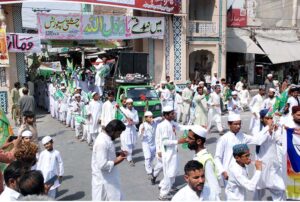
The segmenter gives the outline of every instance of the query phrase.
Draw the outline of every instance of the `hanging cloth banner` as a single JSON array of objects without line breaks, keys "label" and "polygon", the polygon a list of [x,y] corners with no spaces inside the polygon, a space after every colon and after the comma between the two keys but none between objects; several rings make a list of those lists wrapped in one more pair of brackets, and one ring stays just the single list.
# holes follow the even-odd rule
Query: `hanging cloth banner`
[{"label": "hanging cloth banner", "polygon": [[40,38],[38,34],[34,34],[16,33],[7,33],[7,47],[9,52],[23,52],[34,53],[41,52],[41,42]]},{"label": "hanging cloth banner", "polygon": [[38,22],[39,32],[41,39],[55,39],[59,40],[70,39],[90,40],[94,39],[99,40],[126,39],[149,38],[154,38],[163,39],[164,35],[165,19],[162,17],[146,17],[124,16],[93,15],[84,15],[76,14],[72,15],[38,14]]}]

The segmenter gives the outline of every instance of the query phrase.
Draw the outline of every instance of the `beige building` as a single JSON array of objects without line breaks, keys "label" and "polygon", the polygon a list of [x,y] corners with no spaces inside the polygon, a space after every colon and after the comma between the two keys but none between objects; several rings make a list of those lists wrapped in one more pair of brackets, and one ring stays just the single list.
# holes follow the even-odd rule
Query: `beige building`
[{"label": "beige building", "polygon": [[165,76],[169,75],[177,84],[184,84],[189,79],[193,80],[195,77],[195,65],[199,70],[201,80],[204,80],[204,74],[211,75],[216,72],[223,77],[227,76],[225,67],[226,61],[225,39],[226,27],[226,5],[224,1],[220,0],[187,0],[182,2],[182,10],[180,14],[172,15],[165,15],[146,12],[135,11],[133,15],[152,16],[165,16],[166,22],[165,38],[163,40],[143,39],[134,41],[134,51],[141,51],[149,53],[150,71],[154,77],[154,81],[158,84],[161,80],[165,80]]}]

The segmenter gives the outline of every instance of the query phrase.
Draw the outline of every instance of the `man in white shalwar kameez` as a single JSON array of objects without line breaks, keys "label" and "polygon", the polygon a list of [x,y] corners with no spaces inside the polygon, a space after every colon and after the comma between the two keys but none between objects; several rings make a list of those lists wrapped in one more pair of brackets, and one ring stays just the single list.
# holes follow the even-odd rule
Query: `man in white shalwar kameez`
[{"label": "man in white shalwar kameez", "polygon": [[267,114],[269,110],[265,109],[260,112],[261,121],[261,125],[262,129],[258,131],[259,135],[265,136],[263,140],[262,138],[261,144],[257,149],[257,157],[256,155],[257,160],[263,161],[264,163],[261,176],[255,191],[254,199],[253,200],[257,201],[262,200],[265,193],[265,190],[269,190],[271,194],[273,201],[280,201],[285,200],[285,184],[283,178],[283,173],[281,169],[280,160],[282,156],[278,156],[278,144],[282,144],[282,140],[280,131],[277,126],[274,126],[272,117]]},{"label": "man in white shalwar kameez", "polygon": [[275,96],[276,90],[274,88],[270,88],[268,94],[268,98],[267,98],[263,101],[262,108],[263,109],[270,109],[274,105],[276,101],[276,97]]},{"label": "man in white shalwar kameez", "polygon": [[166,81],[162,81],[161,84],[161,89],[159,90],[160,92],[160,98],[162,106],[162,108],[168,106],[173,106],[173,102],[172,95],[171,91],[166,87],[167,83]]},{"label": "man in white shalwar kameez", "polygon": [[95,80],[96,92],[98,92],[101,97],[103,94],[103,90],[105,83],[105,78],[101,75],[100,74],[100,73],[102,70],[106,65],[106,60],[108,59],[104,58],[102,60],[99,58],[95,61],[99,64],[97,65],[95,65],[96,72],[95,75]]},{"label": "man in white shalwar kameez", "polygon": [[168,107],[163,108],[163,114],[165,119],[158,125],[156,131],[157,135],[161,140],[161,152],[163,168],[164,177],[163,178],[163,182],[159,185],[161,185],[159,200],[164,200],[168,198],[168,195],[171,190],[173,184],[174,184],[177,173],[178,162],[177,149],[178,144],[186,143],[186,139],[184,138],[177,139],[175,131],[180,130],[182,131],[186,129],[186,127],[179,125],[173,121],[175,119],[175,115],[174,111],[172,107],[166,106]]},{"label": "man in white shalwar kameez", "polygon": [[193,94],[193,90],[191,88],[191,83],[192,82],[188,81],[186,82],[186,86],[182,92],[183,106],[183,113],[182,122],[183,124],[187,124],[189,122],[190,114],[190,109],[192,104]]},{"label": "man in white shalwar kameez", "polygon": [[63,162],[59,151],[53,149],[53,141],[51,137],[50,136],[46,136],[42,139],[42,143],[46,149],[42,152],[41,152],[38,158],[36,170],[40,170],[43,174],[44,180],[45,183],[54,177],[56,179],[50,189],[48,193],[48,196],[54,199],[55,199],[57,191],[57,189],[60,185],[64,171]]},{"label": "man in white shalwar kameez", "polygon": [[207,104],[208,104],[209,109],[208,112],[208,124],[207,128],[209,132],[210,131],[212,124],[213,121],[215,121],[217,128],[220,134],[224,133],[223,132],[223,129],[221,119],[221,108],[220,103],[221,105],[221,99],[220,95],[221,89],[219,85],[216,85],[215,88],[214,92],[210,94],[210,97]]},{"label": "man in white shalwar kameez", "polygon": [[91,167],[92,167],[92,201],[118,201],[122,200],[122,196],[119,176],[119,172],[116,166],[123,161],[126,157],[127,153],[124,151],[120,152],[118,156],[116,153],[115,148],[113,141],[118,138],[119,138],[121,133],[126,129],[125,125],[119,120],[113,120],[107,124],[97,137],[95,143],[93,147]]},{"label": "man in white shalwar kameez", "polygon": [[255,164],[256,170],[252,178],[253,179],[249,179],[247,167],[247,165],[251,164],[250,152],[248,146],[245,144],[236,144],[238,145],[234,145],[232,149],[233,151],[232,155],[234,156],[234,160],[230,163],[229,171],[228,176],[229,174],[229,178],[228,183],[225,189],[226,197],[228,201],[232,201],[236,200],[240,201],[244,201],[246,196],[246,191],[254,191],[260,178],[261,174],[262,166],[262,162],[260,161],[256,161]]},{"label": "man in white shalwar kameez", "polygon": [[250,122],[249,131],[250,129],[251,134],[253,134],[253,131],[259,129],[260,123],[260,118],[259,113],[261,109],[262,109],[265,92],[264,87],[260,87],[259,90],[258,94],[253,97],[249,105],[250,110],[252,114]]},{"label": "man in white shalwar kameez", "polygon": [[82,110],[84,106],[84,102],[81,99],[81,98],[80,94],[75,94],[74,97],[75,97],[75,101],[72,102],[72,113],[74,117],[75,121],[75,135],[78,140],[82,135],[83,131],[82,123],[75,119],[76,116],[81,116],[82,114]]},{"label": "man in white shalwar kameez", "polygon": [[182,96],[182,92],[181,89],[177,88],[179,89],[176,89],[175,99],[174,104],[174,108],[176,111],[176,120],[178,123],[182,121],[183,109],[183,100],[181,94]]},{"label": "man in white shalwar kameez", "polygon": [[227,106],[228,112],[229,110],[229,114],[232,113],[240,114],[242,110],[242,108],[240,100],[238,96],[238,92],[236,91],[234,91],[231,93],[232,97],[229,101]]},{"label": "man in white shalwar kameez", "polygon": [[205,185],[205,172],[203,166],[200,162],[194,160],[187,162],[187,163],[184,168],[184,172],[185,172],[184,178],[187,183],[188,184],[181,189],[173,196],[172,201],[216,201],[218,200],[218,196],[212,188]]},{"label": "man in white shalwar kameez", "polygon": [[300,106],[300,102],[298,97],[299,93],[298,88],[294,88],[296,87],[292,88],[291,87],[290,92],[291,96],[288,98],[287,103],[289,106],[289,113],[291,116],[292,112],[292,107],[295,106]]},{"label": "man in white shalwar kameez", "polygon": [[155,135],[157,124],[161,121],[161,117],[159,117],[155,119],[153,119],[153,115],[151,111],[146,111],[144,115],[145,119],[145,121],[140,125],[139,130],[139,137],[141,138],[143,151],[145,160],[145,169],[149,179],[153,179],[153,168],[154,170],[153,164],[152,164],[155,157],[156,152],[155,139]]},{"label": "man in white shalwar kameez", "polygon": [[241,127],[241,119],[239,114],[238,114],[233,113],[228,116],[228,122],[229,128],[230,130],[222,136],[219,139],[216,146],[215,159],[215,163],[217,167],[219,174],[223,178],[225,186],[226,186],[228,178],[228,174],[229,166],[232,160],[234,159],[232,154],[233,150],[232,149],[234,145],[239,144],[254,144],[259,145],[260,141],[263,137],[263,135],[255,135],[253,136],[247,135],[240,131]]},{"label": "man in white shalwar kameez", "polygon": [[113,92],[109,92],[108,95],[108,100],[102,105],[101,120],[101,126],[104,127],[112,120],[115,119],[116,107],[116,102],[114,100],[114,94]]},{"label": "man in white shalwar kameez", "polygon": [[55,116],[55,102],[54,95],[56,91],[55,84],[56,83],[50,83],[49,86],[49,96],[50,112],[53,119]]},{"label": "man in white shalwar kameez", "polygon": [[134,166],[134,162],[132,158],[132,154],[136,144],[137,140],[137,129],[135,125],[139,123],[139,119],[137,111],[133,108],[133,100],[129,97],[126,101],[126,107],[123,111],[124,115],[123,121],[126,127],[125,131],[123,131],[120,138],[121,140],[121,146],[122,150],[128,151],[127,160],[129,162],[130,166]]},{"label": "man in white shalwar kameez", "polygon": [[88,106],[88,110],[89,127],[89,131],[87,139],[87,143],[90,145],[94,142],[99,132],[100,126],[100,119],[102,110],[102,106],[103,104],[101,100],[100,102],[100,95],[96,92],[95,92],[91,94],[93,99],[92,99]]}]

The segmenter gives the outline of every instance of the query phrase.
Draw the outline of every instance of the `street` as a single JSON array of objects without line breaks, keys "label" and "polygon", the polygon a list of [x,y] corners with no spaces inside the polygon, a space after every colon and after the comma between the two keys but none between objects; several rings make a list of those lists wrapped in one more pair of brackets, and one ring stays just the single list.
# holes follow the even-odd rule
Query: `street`
[{"label": "street", "polygon": [[[40,141],[44,135],[50,135],[54,140],[54,148],[61,152],[64,163],[65,172],[62,185],[59,189],[57,200],[91,200],[91,156],[92,150],[85,142],[81,142],[75,138],[75,132],[69,128],[67,128],[49,115],[44,112],[40,112],[37,116],[37,123],[39,138]],[[140,142],[138,142],[134,154],[135,167],[130,167],[127,161],[122,162],[118,167],[121,179],[121,185],[125,200],[131,200],[136,201],[141,200],[145,201],[150,200],[158,200],[159,190],[157,185],[153,186],[148,179],[144,167],[144,158]],[[180,160],[179,167],[179,173],[176,179],[175,186],[179,188],[184,187],[183,168],[186,162],[192,159],[194,153],[179,146],[179,156]],[[217,140],[219,136],[215,126],[212,130],[213,133],[208,136],[206,143],[209,152],[214,154]],[[250,117],[250,112],[243,112],[241,116],[242,118],[242,130],[248,132]],[[222,117],[223,126],[227,129],[227,114]],[[116,150],[118,150],[120,145],[119,140],[116,140]],[[157,180],[158,182],[162,177],[162,172]],[[221,198],[224,199],[224,188]],[[247,199],[252,200],[248,193]],[[265,196],[264,200],[270,199]],[[39,148],[43,149],[42,144]],[[254,151],[253,146],[250,150]]]}]

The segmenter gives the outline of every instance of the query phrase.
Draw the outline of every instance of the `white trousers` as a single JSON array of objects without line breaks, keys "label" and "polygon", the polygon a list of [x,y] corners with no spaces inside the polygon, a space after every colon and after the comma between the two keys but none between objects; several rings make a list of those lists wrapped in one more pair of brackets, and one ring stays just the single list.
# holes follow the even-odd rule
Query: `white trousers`
[{"label": "white trousers", "polygon": [[176,117],[177,115],[177,122],[178,122],[182,121],[183,109],[183,104],[177,104]]},{"label": "white trousers", "polygon": [[159,185],[161,185],[160,194],[161,197],[166,197],[169,193],[170,192],[173,185],[175,181],[175,177],[167,177],[165,174],[163,180],[162,184]]},{"label": "white trousers", "polygon": [[56,189],[50,190],[48,192],[48,196],[51,198],[55,199],[56,197],[57,191],[57,187]]},{"label": "white trousers", "polygon": [[90,127],[86,124],[82,124],[83,131],[81,140],[87,140],[89,135],[89,132],[88,127]]},{"label": "white trousers", "polygon": [[71,110],[68,109],[67,111],[66,118],[66,125],[70,126],[71,124],[72,115],[71,114]]},{"label": "white trousers", "polygon": [[144,155],[145,161],[145,169],[147,173],[148,174],[152,174],[153,168],[153,167],[152,163],[155,157],[156,149],[154,144],[154,146],[147,144],[149,143],[143,142],[142,143],[142,147]]},{"label": "white trousers", "polygon": [[190,113],[190,109],[191,105],[189,103],[185,103],[184,101],[183,106],[183,113],[182,122],[183,124],[187,124],[189,120]]},{"label": "white trousers", "polygon": [[[273,201],[282,201],[286,200],[285,192],[284,190],[280,190],[270,189],[266,188],[270,191],[271,195]],[[256,189],[254,193],[254,196],[253,200],[256,201],[261,201],[264,195],[265,195],[265,190],[267,189]]]},{"label": "white trousers", "polygon": [[159,175],[159,174],[163,169],[162,159],[157,156],[156,158],[156,162],[153,172],[153,176],[156,177]]},{"label": "white trousers", "polygon": [[83,129],[82,124],[76,123],[75,124],[75,135],[77,138],[81,136],[83,133]]},{"label": "white trousers", "polygon": [[54,101],[53,97],[50,97],[50,104],[49,108],[50,106],[50,112],[53,119],[55,116],[55,99]]},{"label": "white trousers", "polygon": [[60,121],[66,121],[66,111],[62,111],[64,112],[59,112]]},{"label": "white trousers", "polygon": [[221,119],[221,115],[220,113],[216,113],[213,109],[209,109],[208,114],[208,124],[207,129],[209,132],[210,128],[211,130],[212,122],[215,121],[217,128],[219,132],[223,132],[223,129]]}]

